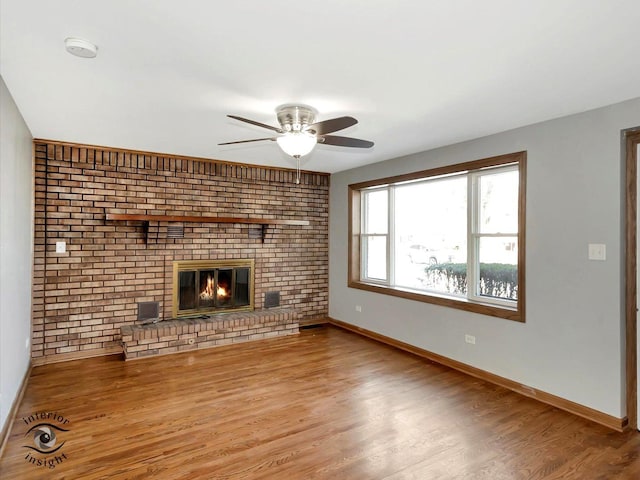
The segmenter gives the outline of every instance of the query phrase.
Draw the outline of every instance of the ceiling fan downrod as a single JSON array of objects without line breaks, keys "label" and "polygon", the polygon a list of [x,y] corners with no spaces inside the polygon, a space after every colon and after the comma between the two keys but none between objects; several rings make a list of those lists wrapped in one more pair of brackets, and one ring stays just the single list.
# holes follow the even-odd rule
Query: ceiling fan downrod
[{"label": "ceiling fan downrod", "polygon": [[300,155],[294,155],[294,157],[296,160],[296,184],[300,184]]}]

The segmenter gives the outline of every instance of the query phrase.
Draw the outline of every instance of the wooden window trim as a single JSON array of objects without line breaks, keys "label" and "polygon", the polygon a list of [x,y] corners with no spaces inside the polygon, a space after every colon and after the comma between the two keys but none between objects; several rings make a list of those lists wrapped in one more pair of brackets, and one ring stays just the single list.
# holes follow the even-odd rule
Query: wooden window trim
[{"label": "wooden window trim", "polygon": [[637,397],[638,393],[637,374],[637,297],[638,293],[637,276],[638,261],[637,256],[637,243],[636,232],[638,219],[637,204],[638,189],[637,174],[638,148],[640,144],[640,130],[626,131],[625,147],[626,151],[626,203],[625,207],[626,213],[626,218],[625,287],[626,304],[625,321],[625,344],[626,397],[627,415],[629,428],[638,429],[638,420]]},{"label": "wooden window trim", "polygon": [[[526,295],[525,276],[526,202],[526,151],[513,153],[395,176],[356,183],[348,186],[348,287],[448,307],[525,323],[525,299]],[[515,308],[480,303],[466,299],[461,299],[429,293],[423,293],[367,283],[360,280],[360,247],[361,190],[370,187],[416,180],[427,177],[431,177],[503,165],[513,163],[518,165],[519,174],[518,235],[518,298]]]}]

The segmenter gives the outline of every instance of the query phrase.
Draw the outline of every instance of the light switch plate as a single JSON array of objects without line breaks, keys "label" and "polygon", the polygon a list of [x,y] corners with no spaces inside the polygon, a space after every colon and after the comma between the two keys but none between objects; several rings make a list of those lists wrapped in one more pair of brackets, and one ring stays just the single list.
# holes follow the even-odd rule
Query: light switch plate
[{"label": "light switch plate", "polygon": [[606,244],[588,244],[588,256],[589,260],[595,260],[602,261],[606,260]]},{"label": "light switch plate", "polygon": [[64,241],[57,241],[56,244],[56,253],[66,253],[66,242]]}]

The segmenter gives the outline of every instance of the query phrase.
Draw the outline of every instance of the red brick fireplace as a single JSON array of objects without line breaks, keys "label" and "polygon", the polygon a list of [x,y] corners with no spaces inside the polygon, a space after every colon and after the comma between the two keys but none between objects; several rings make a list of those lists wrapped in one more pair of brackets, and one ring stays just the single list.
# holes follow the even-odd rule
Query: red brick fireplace
[{"label": "red brick fireplace", "polygon": [[[32,358],[36,364],[122,351],[121,328],[138,325],[138,305],[157,302],[160,319],[174,318],[173,262],[228,261],[251,259],[254,263],[254,284],[248,296],[257,313],[263,310],[266,293],[279,292],[281,308],[295,313],[296,322],[326,317],[328,298],[328,197],[329,175],[320,173],[303,173],[300,185],[295,185],[295,171],[234,164],[216,161],[40,140],[35,140],[35,237]],[[147,220],[107,220],[108,215],[126,215]],[[65,242],[65,253],[56,253],[56,242]]]}]

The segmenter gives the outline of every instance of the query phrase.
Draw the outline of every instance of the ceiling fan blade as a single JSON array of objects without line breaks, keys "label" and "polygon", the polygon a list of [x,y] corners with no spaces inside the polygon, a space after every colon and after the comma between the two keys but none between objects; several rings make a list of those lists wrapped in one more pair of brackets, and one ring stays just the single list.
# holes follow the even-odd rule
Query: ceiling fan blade
[{"label": "ceiling fan blade", "polygon": [[338,131],[349,127],[354,125],[359,122],[354,118],[349,116],[344,116],[319,122],[309,125],[308,130],[312,130],[316,132],[317,135],[322,135]]},{"label": "ceiling fan blade", "polygon": [[318,143],[329,145],[349,147],[362,148],[370,148],[374,146],[374,142],[369,141],[355,138],[339,136],[330,135],[318,136]]},{"label": "ceiling fan blade", "polygon": [[219,145],[226,145],[244,143],[262,141],[269,140],[274,141],[277,139],[274,137],[266,137],[268,138],[264,138],[245,140],[228,142],[222,143],[217,144]]},{"label": "ceiling fan blade", "polygon": [[252,120],[245,118],[233,115],[226,115],[230,118],[237,120],[254,125],[274,131],[278,133],[284,133],[282,129],[278,127],[276,127]]}]

